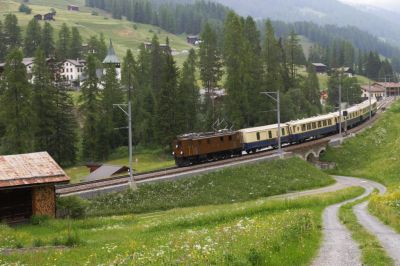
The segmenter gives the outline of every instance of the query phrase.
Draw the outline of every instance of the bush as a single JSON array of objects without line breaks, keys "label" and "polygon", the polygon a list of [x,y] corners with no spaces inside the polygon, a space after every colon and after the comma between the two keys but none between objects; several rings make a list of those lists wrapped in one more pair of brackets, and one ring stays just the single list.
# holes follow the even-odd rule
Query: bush
[{"label": "bush", "polygon": [[82,242],[78,234],[76,233],[72,233],[74,234],[69,234],[65,240],[64,243],[65,246],[70,247],[75,247],[77,246]]},{"label": "bush", "polygon": [[33,10],[26,5],[25,4],[21,4],[19,8],[19,12],[25,13],[27,14],[31,14],[32,11]]},{"label": "bush", "polygon": [[85,217],[86,212],[86,208],[88,204],[88,202],[76,196],[69,196],[71,197],[58,198],[57,203],[58,217],[63,218],[81,218]]},{"label": "bush", "polygon": [[41,239],[34,239],[33,244],[34,247],[41,247],[45,245],[44,241]]},{"label": "bush", "polygon": [[136,31],[138,28],[137,24],[134,24],[133,27]]},{"label": "bush", "polygon": [[93,10],[91,13],[91,15],[96,16],[100,15],[98,13],[98,12]]},{"label": "bush", "polygon": [[49,216],[41,215],[35,215],[31,217],[30,222],[31,224],[36,225],[41,225],[46,223],[50,218]]}]

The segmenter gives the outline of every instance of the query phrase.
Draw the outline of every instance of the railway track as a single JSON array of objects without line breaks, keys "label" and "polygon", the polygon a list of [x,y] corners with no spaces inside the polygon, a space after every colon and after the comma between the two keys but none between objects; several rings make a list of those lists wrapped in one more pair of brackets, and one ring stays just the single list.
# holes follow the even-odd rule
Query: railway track
[{"label": "railway track", "polygon": [[[193,172],[208,168],[213,168],[224,165],[233,164],[237,162],[243,162],[252,161],[275,154],[275,150],[271,149],[252,154],[249,154],[239,157],[230,158],[225,160],[215,161],[181,168],[175,167],[138,174],[134,176],[136,182],[141,183],[148,181],[160,179],[165,176],[170,176]],[[103,189],[108,187],[123,186],[128,184],[129,180],[129,176],[125,175],[87,182],[57,186],[56,189],[56,194],[59,196],[64,196],[78,193]],[[357,127],[347,130],[346,135],[354,134],[365,129],[375,122],[383,111],[393,102],[394,98],[388,98],[379,103],[377,114],[370,120]],[[339,138],[338,134],[320,139],[310,140],[304,143],[286,146],[283,147],[283,151],[287,153],[293,152],[297,150],[306,148],[312,146],[330,142],[331,140]]]}]

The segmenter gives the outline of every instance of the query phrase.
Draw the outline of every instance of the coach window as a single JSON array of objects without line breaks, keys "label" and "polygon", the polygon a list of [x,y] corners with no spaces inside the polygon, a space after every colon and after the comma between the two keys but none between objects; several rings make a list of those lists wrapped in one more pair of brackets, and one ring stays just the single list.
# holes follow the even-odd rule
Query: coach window
[{"label": "coach window", "polygon": [[314,121],[312,124],[312,129],[315,129],[316,127],[316,123]]},{"label": "coach window", "polygon": [[284,128],[280,131],[282,131],[282,135],[285,135],[285,129]]},{"label": "coach window", "polygon": [[268,131],[269,139],[272,139],[272,132],[270,131]]},{"label": "coach window", "polygon": [[256,133],[257,139],[258,140],[260,140],[260,133],[258,132]]},{"label": "coach window", "polygon": [[302,126],[302,131],[306,131],[306,125],[304,123]]},{"label": "coach window", "polygon": [[319,121],[318,124],[318,128],[321,128],[322,126],[321,121]]},{"label": "coach window", "polygon": [[311,123],[307,124],[307,130],[311,130],[311,124],[309,124]]}]

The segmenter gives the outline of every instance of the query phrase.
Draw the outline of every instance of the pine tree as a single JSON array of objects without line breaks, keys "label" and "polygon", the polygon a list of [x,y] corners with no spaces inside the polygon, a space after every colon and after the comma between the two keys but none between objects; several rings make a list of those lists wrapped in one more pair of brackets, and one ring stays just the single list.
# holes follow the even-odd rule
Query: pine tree
[{"label": "pine tree", "polygon": [[286,47],[285,48],[288,60],[289,65],[290,77],[292,81],[293,82],[294,82],[297,76],[296,66],[299,65],[303,65],[307,62],[306,61],[304,54],[303,49],[300,44],[300,41],[298,35],[292,30],[286,43]]},{"label": "pine tree", "polygon": [[10,13],[6,15],[4,22],[4,32],[6,39],[5,44],[8,50],[10,50],[14,48],[17,48],[21,46],[21,30],[19,26],[18,25],[18,21],[17,17],[13,14]]},{"label": "pine tree", "polygon": [[0,100],[0,118],[4,126],[5,124],[5,131],[2,140],[2,153],[14,154],[31,152],[33,148],[32,137],[32,122],[33,115],[31,111],[31,88],[27,78],[26,68],[24,64],[22,63],[23,55],[18,49],[15,49],[10,51],[6,59],[4,74],[4,84],[6,84],[3,89]]},{"label": "pine tree", "polygon": [[304,83],[304,93],[305,97],[312,107],[312,109],[307,115],[311,116],[320,113],[322,110],[322,108],[320,100],[320,96],[319,81],[316,73],[314,68],[310,66],[307,69],[308,75]]},{"label": "pine tree", "polygon": [[82,54],[82,38],[80,34],[78,29],[76,27],[72,27],[72,33],[70,49],[69,55],[68,57],[72,59],[77,59],[81,58]]},{"label": "pine tree", "polygon": [[157,95],[157,110],[156,114],[157,120],[157,134],[159,142],[164,147],[171,144],[171,141],[175,138],[178,133],[177,116],[176,110],[178,94],[177,96],[177,85],[178,70],[173,59],[172,55],[168,54],[165,57],[165,63],[163,67],[162,76],[162,83],[159,91]]},{"label": "pine tree", "polygon": [[46,57],[50,57],[54,56],[55,51],[55,47],[53,35],[54,35],[54,30],[50,23],[46,22],[45,23],[42,32],[41,48],[44,52]]},{"label": "pine tree", "polygon": [[0,21],[0,61],[3,62],[6,56],[7,49],[6,44],[6,40],[3,28],[3,24],[1,20]]},{"label": "pine tree", "polygon": [[163,72],[164,65],[164,55],[162,50],[161,50],[157,35],[154,35],[151,44],[151,70],[150,77],[151,87],[152,93],[156,94],[160,91],[162,83],[162,76],[159,74]]},{"label": "pine tree", "polygon": [[240,128],[245,125],[246,115],[249,110],[248,100],[244,86],[243,73],[243,57],[245,51],[243,33],[243,25],[241,20],[235,13],[231,12],[227,15],[225,22],[224,35],[224,60],[226,68],[227,77],[225,85],[227,90],[226,105],[226,110],[230,120],[234,127],[235,128]]},{"label": "pine tree", "polygon": [[196,76],[196,56],[195,52],[192,48],[186,61],[184,62],[181,74],[181,77],[179,85],[178,98],[179,101],[177,107],[178,125],[180,130],[179,133],[194,132],[198,127],[198,119],[200,110],[199,105],[199,89],[197,85]]},{"label": "pine tree", "polygon": [[44,52],[39,48],[35,54],[33,73],[33,94],[32,101],[33,113],[35,118],[34,135],[34,142],[35,150],[40,151],[47,151],[51,155],[55,154],[53,143],[53,138],[55,125],[57,122],[55,118],[56,107],[55,98],[56,91],[52,81],[51,74],[48,68],[46,58]]},{"label": "pine tree", "polygon": [[96,143],[98,158],[96,159],[106,160],[112,150],[120,146],[125,142],[120,130],[115,129],[126,127],[126,118],[124,114],[122,114],[120,110],[116,109],[113,105],[122,103],[124,99],[121,87],[116,77],[116,69],[114,65],[110,64],[105,67],[106,72],[103,81],[104,87],[101,93],[101,98],[100,105],[101,109],[100,114],[101,119],[98,120],[98,134],[97,145]]},{"label": "pine tree", "polygon": [[39,23],[36,19],[32,19],[28,24],[26,31],[24,42],[24,52],[26,57],[31,57],[35,54],[36,50],[40,47],[42,39],[42,32],[41,27]]},{"label": "pine tree", "polygon": [[218,87],[218,82],[220,81],[223,74],[221,56],[218,49],[217,36],[211,27],[211,25],[207,23],[204,27],[201,37],[202,41],[200,45],[199,54],[199,67],[201,80],[203,85],[206,90],[208,96],[205,101],[204,112],[206,115],[206,128],[210,128],[215,121],[216,117],[215,103],[213,97],[215,88]]},{"label": "pine tree", "polygon": [[60,61],[67,59],[69,54],[71,42],[71,34],[70,30],[67,25],[64,22],[59,32],[59,38],[57,42],[56,55],[57,59]]},{"label": "pine tree", "polygon": [[98,80],[96,73],[96,58],[92,55],[87,56],[86,79],[83,84],[82,89],[82,93],[80,99],[81,106],[80,106],[84,119],[82,138],[82,150],[83,158],[87,160],[94,160],[101,156],[97,153],[97,142],[99,133],[97,129],[99,117],[98,114],[99,106],[100,108],[98,97],[99,97]]}]

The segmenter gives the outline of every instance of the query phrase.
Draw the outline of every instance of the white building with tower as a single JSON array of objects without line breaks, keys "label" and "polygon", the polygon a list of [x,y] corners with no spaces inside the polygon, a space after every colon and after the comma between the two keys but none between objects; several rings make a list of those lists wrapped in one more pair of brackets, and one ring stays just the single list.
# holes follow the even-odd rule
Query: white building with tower
[{"label": "white building with tower", "polygon": [[[110,40],[110,44],[108,50],[107,56],[106,57],[103,61],[103,65],[106,66],[111,64],[115,65],[117,76],[117,80],[121,81],[121,62],[117,56],[113,47],[113,45],[111,39]],[[103,69],[103,74],[106,74],[106,68]]]}]

